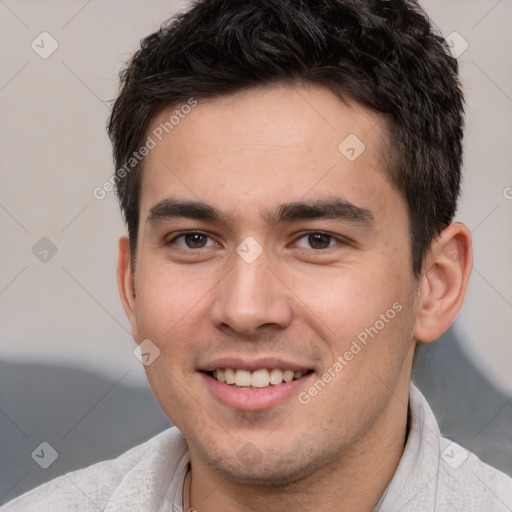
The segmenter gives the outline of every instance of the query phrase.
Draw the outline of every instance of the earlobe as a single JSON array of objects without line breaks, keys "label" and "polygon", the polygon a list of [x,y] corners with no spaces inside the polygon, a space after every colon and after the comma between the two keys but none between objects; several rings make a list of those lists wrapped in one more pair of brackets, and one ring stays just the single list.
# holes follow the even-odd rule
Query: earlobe
[{"label": "earlobe", "polygon": [[469,230],[464,224],[454,223],[443,230],[438,238],[432,244],[431,250],[425,259],[423,280],[421,284],[418,299],[418,313],[414,330],[414,337],[420,341],[428,342],[436,339],[447,330],[457,315],[462,305],[472,267],[472,256],[471,235]]},{"label": "earlobe", "polygon": [[131,265],[130,256],[130,243],[128,237],[121,237],[119,241],[117,275],[118,288],[123,307],[130,322],[133,339],[138,340],[138,334],[135,311],[135,293],[134,276]]}]

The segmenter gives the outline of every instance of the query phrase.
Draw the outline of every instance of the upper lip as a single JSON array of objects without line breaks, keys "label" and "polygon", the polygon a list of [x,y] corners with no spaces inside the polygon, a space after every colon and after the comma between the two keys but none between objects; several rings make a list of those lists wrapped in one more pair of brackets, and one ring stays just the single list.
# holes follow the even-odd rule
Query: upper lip
[{"label": "upper lip", "polygon": [[237,357],[227,357],[217,358],[204,364],[199,366],[199,371],[210,372],[219,369],[226,369],[226,368],[247,370],[252,372],[261,369],[272,369],[291,370],[305,372],[313,369],[311,365],[296,362],[278,357],[258,357],[260,358],[251,357],[243,358],[239,356]]}]

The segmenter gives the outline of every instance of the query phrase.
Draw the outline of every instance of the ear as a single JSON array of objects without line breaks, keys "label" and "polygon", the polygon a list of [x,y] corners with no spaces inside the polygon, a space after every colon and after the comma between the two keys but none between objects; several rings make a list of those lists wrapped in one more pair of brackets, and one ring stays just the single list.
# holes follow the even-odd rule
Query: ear
[{"label": "ear", "polygon": [[123,307],[131,325],[132,336],[136,342],[139,340],[135,309],[135,296],[136,298],[134,279],[134,275],[131,264],[130,240],[126,236],[120,238],[119,242],[117,272],[117,277],[118,287]]},{"label": "ear", "polygon": [[462,305],[472,268],[472,254],[471,235],[469,229],[463,223],[454,223],[443,230],[438,238],[432,244],[431,250],[425,259],[423,267],[424,271],[418,297],[418,313],[413,333],[417,340],[425,342],[433,341],[446,331],[457,315]]}]

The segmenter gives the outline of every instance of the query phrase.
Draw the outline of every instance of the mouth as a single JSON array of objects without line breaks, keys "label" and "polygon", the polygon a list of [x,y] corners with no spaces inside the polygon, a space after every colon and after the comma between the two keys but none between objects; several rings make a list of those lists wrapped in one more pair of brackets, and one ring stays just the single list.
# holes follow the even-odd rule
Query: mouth
[{"label": "mouth", "polygon": [[291,369],[269,368],[262,368],[252,371],[244,369],[226,368],[219,368],[205,373],[218,382],[234,388],[255,389],[260,389],[278,386],[284,383],[289,383],[300,379],[306,375],[313,373],[313,370],[299,371]]},{"label": "mouth", "polygon": [[202,362],[197,370],[202,377],[208,394],[216,401],[231,410],[248,412],[270,410],[276,407],[292,407],[301,390],[310,384],[314,380],[318,370],[311,363],[304,360],[300,361],[295,358],[266,355],[238,356],[220,356],[207,362]]},{"label": "mouth", "polygon": [[220,360],[199,371],[203,378],[207,390],[215,400],[232,410],[248,412],[267,411],[286,403],[293,404],[301,389],[307,386],[310,380],[315,378],[315,370],[302,366],[276,359],[270,359],[251,362],[233,359],[227,359],[222,361]]}]

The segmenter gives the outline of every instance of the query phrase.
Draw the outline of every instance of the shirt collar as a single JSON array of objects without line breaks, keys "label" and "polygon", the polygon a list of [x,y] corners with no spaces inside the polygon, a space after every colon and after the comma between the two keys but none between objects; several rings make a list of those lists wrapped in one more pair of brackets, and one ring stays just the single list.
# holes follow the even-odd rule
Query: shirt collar
[{"label": "shirt collar", "polygon": [[407,512],[431,510],[435,510],[435,499],[438,480],[440,457],[440,431],[434,415],[426,399],[411,381],[410,387],[409,406],[410,423],[406,445],[401,459],[395,474],[377,506],[375,507],[374,512]]}]

